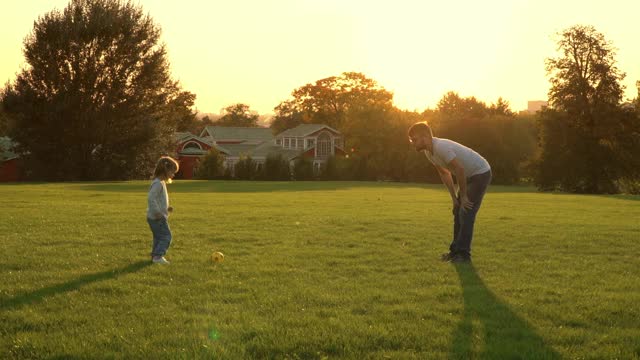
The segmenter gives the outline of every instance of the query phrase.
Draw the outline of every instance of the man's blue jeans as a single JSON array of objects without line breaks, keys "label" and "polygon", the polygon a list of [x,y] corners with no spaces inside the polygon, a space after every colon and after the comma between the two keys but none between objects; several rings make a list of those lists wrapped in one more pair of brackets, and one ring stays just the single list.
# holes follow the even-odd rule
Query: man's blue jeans
[{"label": "man's blue jeans", "polygon": [[[484,173],[472,176],[467,179],[467,194],[469,201],[473,202],[473,207],[468,210],[456,205],[453,210],[454,222],[453,240],[450,246],[451,253],[462,254],[470,257],[475,219],[478,212],[487,188],[491,181],[492,175],[490,170]],[[458,192],[458,199],[460,199],[460,195]]]},{"label": "man's blue jeans", "polygon": [[163,217],[159,219],[151,219],[147,218],[149,225],[153,235],[153,240],[151,256],[164,256],[168,249],[172,239],[172,235],[166,218]]}]

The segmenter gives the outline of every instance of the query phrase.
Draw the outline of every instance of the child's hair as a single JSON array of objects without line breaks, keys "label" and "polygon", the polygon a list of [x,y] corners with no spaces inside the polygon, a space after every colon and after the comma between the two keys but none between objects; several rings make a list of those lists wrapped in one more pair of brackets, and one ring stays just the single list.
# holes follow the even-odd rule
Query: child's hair
[{"label": "child's hair", "polygon": [[179,168],[178,162],[172,158],[168,156],[162,156],[158,161],[155,168],[153,175],[154,178],[159,178],[166,181],[167,183],[171,183],[171,180],[168,175],[170,170],[175,170],[175,172],[178,172]]}]

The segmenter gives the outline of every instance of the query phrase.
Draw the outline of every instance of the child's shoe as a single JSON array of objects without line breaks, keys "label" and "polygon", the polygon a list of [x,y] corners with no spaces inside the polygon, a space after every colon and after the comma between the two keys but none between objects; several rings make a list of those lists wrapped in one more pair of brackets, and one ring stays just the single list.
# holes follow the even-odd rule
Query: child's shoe
[{"label": "child's shoe", "polygon": [[169,260],[168,262],[164,257],[153,257],[152,261],[153,263],[162,264],[170,264]]}]

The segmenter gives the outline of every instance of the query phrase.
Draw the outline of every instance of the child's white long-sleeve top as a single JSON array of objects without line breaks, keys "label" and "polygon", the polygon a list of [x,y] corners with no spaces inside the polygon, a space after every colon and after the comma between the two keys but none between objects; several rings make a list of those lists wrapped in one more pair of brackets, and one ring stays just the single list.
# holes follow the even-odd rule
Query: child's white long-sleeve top
[{"label": "child's white long-sleeve top", "polygon": [[151,219],[157,219],[161,217],[168,218],[169,199],[165,181],[160,180],[159,178],[155,178],[152,183],[149,190],[148,196],[148,200],[147,217]]}]

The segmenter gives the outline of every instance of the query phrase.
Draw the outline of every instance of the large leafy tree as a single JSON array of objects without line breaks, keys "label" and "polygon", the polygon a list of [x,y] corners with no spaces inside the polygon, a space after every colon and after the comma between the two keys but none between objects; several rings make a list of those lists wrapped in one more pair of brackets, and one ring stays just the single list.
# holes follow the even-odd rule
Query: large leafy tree
[{"label": "large leafy tree", "polygon": [[383,88],[375,81],[358,72],[346,72],[338,76],[334,76],[318,80],[312,84],[307,84],[292,91],[292,98],[281,103],[275,108],[276,114],[274,121],[275,126],[279,126],[283,123],[295,126],[300,123],[319,123],[328,125],[338,129],[342,128],[350,112],[369,109],[373,107],[391,107],[393,94]]},{"label": "large leafy tree", "polygon": [[6,110],[16,122],[11,134],[28,156],[31,169],[38,178],[53,180],[117,179],[146,176],[158,156],[170,150],[172,133],[192,115],[193,95],[182,90],[177,82],[171,79],[165,46],[160,43],[161,29],[140,7],[129,1],[117,0],[73,0],[62,10],[54,10],[37,19],[31,32],[24,41],[24,53],[27,65],[4,93],[3,100]]},{"label": "large leafy tree", "polygon": [[558,188],[564,191],[594,193],[607,193],[616,191],[616,180],[625,175],[624,154],[632,150],[629,142],[625,140],[629,135],[629,126],[633,126],[633,121],[621,106],[623,88],[620,83],[626,75],[616,67],[614,47],[594,27],[578,25],[567,29],[560,33],[558,44],[559,57],[547,59],[546,68],[550,78],[549,102],[552,108],[541,112],[539,119],[542,150],[538,168],[537,184],[542,189]]},{"label": "large leafy tree", "polygon": [[293,128],[301,124],[308,122],[302,110],[298,109],[296,103],[292,100],[282,101],[274,110],[276,114],[271,122],[270,127],[273,133],[277,134],[289,129]]},{"label": "large leafy tree", "polygon": [[224,114],[219,120],[214,123],[218,126],[239,127],[258,127],[258,122],[259,116],[256,112],[251,111],[249,105],[241,103],[237,103],[224,108]]}]

